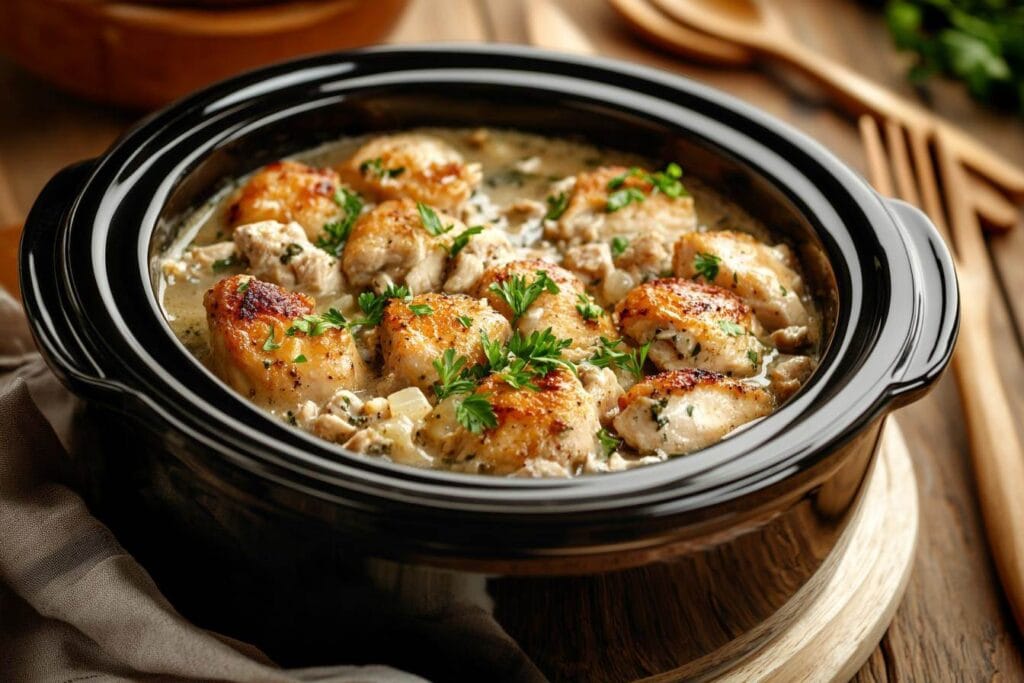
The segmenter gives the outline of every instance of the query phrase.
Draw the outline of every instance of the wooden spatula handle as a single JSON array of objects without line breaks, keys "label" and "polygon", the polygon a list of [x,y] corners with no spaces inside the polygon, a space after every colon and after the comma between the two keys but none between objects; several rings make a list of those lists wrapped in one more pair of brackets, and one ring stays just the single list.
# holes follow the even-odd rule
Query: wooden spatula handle
[{"label": "wooden spatula handle", "polygon": [[959,385],[971,447],[972,461],[991,551],[1006,594],[1019,628],[1024,632],[1024,455],[1010,403],[1002,384],[1002,377],[987,327],[972,331],[969,320],[964,319],[953,363]]}]

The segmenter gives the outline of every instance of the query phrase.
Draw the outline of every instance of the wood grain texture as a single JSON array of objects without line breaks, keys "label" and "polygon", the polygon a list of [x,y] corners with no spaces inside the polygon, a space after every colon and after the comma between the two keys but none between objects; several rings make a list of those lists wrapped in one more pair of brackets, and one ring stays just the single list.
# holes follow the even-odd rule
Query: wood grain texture
[{"label": "wood grain texture", "polygon": [[[898,413],[913,458],[921,497],[921,526],[915,563],[906,594],[883,641],[854,679],[860,681],[1024,680],[1021,642],[1001,595],[983,533],[956,388],[950,374],[926,398]],[[137,115],[88,104],[56,91],[0,59],[0,88],[6,95],[0,110],[0,165],[5,170],[15,211],[23,215],[44,183],[64,165],[100,153]],[[991,110],[972,102],[959,85],[939,81],[920,93],[904,81],[905,58],[894,51],[878,14],[851,0],[811,3],[800,0],[778,0],[794,34],[807,46],[826,53],[871,78],[953,120],[1012,161],[1024,163],[1024,136],[1019,118]],[[692,77],[753,103],[805,131],[861,172],[867,166],[854,123],[831,109],[821,92],[784,71],[771,69],[734,70],[689,63],[641,43],[602,0],[558,0],[566,15],[580,25],[601,54],[647,64]],[[520,3],[509,0],[413,0],[388,42],[423,42],[431,40],[472,40],[527,41]],[[1014,229],[987,239],[1004,293],[992,303],[992,334],[1000,346],[1000,368],[1018,424],[1024,411],[1024,363],[1018,330],[1024,327],[1024,223]]]}]

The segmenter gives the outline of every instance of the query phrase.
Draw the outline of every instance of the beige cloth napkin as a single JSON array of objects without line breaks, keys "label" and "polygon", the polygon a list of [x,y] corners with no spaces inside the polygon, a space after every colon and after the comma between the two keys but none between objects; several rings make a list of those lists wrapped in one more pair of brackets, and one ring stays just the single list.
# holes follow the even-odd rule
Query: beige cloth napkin
[{"label": "beige cloth napkin", "polygon": [[256,648],[194,626],[177,613],[144,570],[119,545],[108,529],[90,514],[79,496],[60,482],[75,400],[49,371],[35,350],[20,306],[0,288],[0,679],[20,682],[97,680],[294,682],[306,681],[407,683],[424,679],[384,666],[337,666],[285,671],[277,667]]}]

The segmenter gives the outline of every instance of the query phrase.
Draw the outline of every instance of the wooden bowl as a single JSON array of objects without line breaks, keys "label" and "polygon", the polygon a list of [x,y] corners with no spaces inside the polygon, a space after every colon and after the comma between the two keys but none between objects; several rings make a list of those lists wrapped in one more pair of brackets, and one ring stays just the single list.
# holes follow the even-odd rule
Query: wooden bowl
[{"label": "wooden bowl", "polygon": [[307,0],[251,6],[225,6],[219,3],[204,7],[130,2],[83,2],[79,0],[3,0],[0,4],[0,49],[28,70],[65,89],[95,101],[148,109],[161,106],[198,88],[238,72],[299,55],[362,46],[377,42],[389,31],[405,7],[407,0]]}]

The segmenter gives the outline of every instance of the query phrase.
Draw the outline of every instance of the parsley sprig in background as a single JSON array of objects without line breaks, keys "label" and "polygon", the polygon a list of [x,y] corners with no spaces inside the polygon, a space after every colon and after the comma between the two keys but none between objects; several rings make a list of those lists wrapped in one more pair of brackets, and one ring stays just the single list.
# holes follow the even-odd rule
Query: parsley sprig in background
[{"label": "parsley sprig in background", "polygon": [[898,48],[916,53],[916,61],[909,74],[913,82],[920,83],[932,75],[940,73],[962,80],[975,98],[1002,107],[1013,108],[1024,115],[1024,3],[1019,0],[890,0],[886,6],[886,16],[889,27]]}]

